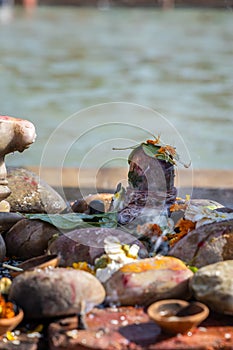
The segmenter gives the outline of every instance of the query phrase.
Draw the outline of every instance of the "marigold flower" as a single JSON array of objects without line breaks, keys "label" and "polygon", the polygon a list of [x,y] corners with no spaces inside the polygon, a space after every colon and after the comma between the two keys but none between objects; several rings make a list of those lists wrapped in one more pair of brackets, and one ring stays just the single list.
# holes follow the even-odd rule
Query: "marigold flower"
[{"label": "marigold flower", "polygon": [[165,146],[166,152],[168,152],[171,156],[175,157],[173,156],[176,156],[176,151],[175,147],[168,145]]},{"label": "marigold flower", "polygon": [[137,233],[140,234],[145,235],[143,236],[149,237],[160,236],[162,233],[162,231],[159,225],[155,223],[145,223],[145,224],[137,226]]},{"label": "marigold flower", "polygon": [[191,221],[192,220],[188,220],[181,218],[177,223],[175,227],[176,234],[172,234],[169,238],[171,238],[169,242],[170,246],[172,246],[176,243],[182,238],[189,232],[195,229],[196,223]]},{"label": "marigold flower", "polygon": [[94,272],[92,268],[91,268],[87,262],[83,261],[81,262],[74,262],[72,265],[73,268],[75,269],[82,270],[88,272],[92,274],[94,274]]},{"label": "marigold flower", "polygon": [[158,145],[160,142],[160,135],[156,138],[154,139],[156,140],[147,140],[146,142],[147,144]]},{"label": "marigold flower", "polygon": [[181,204],[177,203],[175,203],[171,205],[170,208],[170,212],[173,212],[181,210],[186,210],[187,206],[187,203],[179,203]]},{"label": "marigold flower", "polygon": [[167,146],[161,146],[158,151],[157,154],[161,154],[168,155],[174,157],[176,154],[176,149],[173,147],[169,145],[165,145]]},{"label": "marigold flower", "polygon": [[0,296],[0,318],[11,318],[15,316],[14,307],[13,303],[11,302],[6,302],[3,296],[1,294]]},{"label": "marigold flower", "polygon": [[181,218],[177,223],[175,227],[176,228],[178,228],[179,232],[183,232],[187,233],[192,230],[195,229],[196,223],[190,220],[188,220]]}]

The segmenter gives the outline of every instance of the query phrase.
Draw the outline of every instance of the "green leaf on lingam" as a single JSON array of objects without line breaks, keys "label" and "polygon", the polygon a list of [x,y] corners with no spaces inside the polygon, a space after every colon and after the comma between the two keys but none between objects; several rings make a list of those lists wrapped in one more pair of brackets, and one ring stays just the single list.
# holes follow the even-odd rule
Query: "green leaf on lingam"
[{"label": "green leaf on lingam", "polygon": [[158,152],[161,148],[161,146],[159,145],[155,145],[148,143],[142,143],[142,147],[145,154],[153,158],[154,158],[168,162],[174,165],[175,163],[174,159],[173,158],[169,153],[170,152],[165,153],[167,152],[162,153]]},{"label": "green leaf on lingam", "polygon": [[142,143],[142,147],[145,154],[153,158],[154,158],[157,153],[159,148],[160,148],[160,146],[156,146],[152,144]]},{"label": "green leaf on lingam", "polygon": [[25,214],[26,219],[34,219],[43,221],[51,224],[57,228],[65,230],[70,230],[79,228],[83,228],[91,226],[106,227],[113,228],[117,227],[117,213],[109,212],[109,213],[89,215],[89,214],[78,213],[56,214]]}]

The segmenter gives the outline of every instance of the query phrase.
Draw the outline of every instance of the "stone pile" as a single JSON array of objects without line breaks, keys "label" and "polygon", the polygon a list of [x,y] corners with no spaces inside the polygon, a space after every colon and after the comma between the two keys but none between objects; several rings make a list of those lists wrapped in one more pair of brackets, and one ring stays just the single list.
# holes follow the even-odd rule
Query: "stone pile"
[{"label": "stone pile", "polygon": [[[173,185],[175,157],[175,150],[170,147],[160,147],[157,139],[143,144],[146,151],[142,157],[143,147],[139,146],[139,153],[131,153],[130,164],[129,188],[125,191],[119,186],[119,191],[113,195],[110,210],[115,209],[115,212],[101,213],[101,210],[92,210],[90,201],[83,206],[73,205],[73,209],[84,208],[83,212],[74,213],[67,204],[57,193],[34,174],[23,169],[9,169],[9,182],[12,193],[7,200],[12,212],[0,212],[0,260],[16,258],[24,261],[46,254],[57,254],[60,266],[20,271],[10,286],[8,298],[15,301],[19,307],[23,309],[25,317],[20,327],[21,334],[17,333],[0,341],[0,349],[11,349],[18,343],[20,350],[106,349],[111,350],[133,349],[138,350],[151,349],[233,349],[233,288],[231,272],[233,268],[233,218],[230,210],[208,200],[193,201],[189,199],[179,202],[175,199],[176,190]],[[188,335],[167,336],[147,314],[147,306],[158,300],[171,298],[202,301],[211,309],[210,317]],[[9,130],[20,123],[7,117],[0,119],[0,135],[7,122]],[[138,218],[143,211],[142,202],[146,205],[149,221],[139,223]],[[35,135],[33,131],[22,147],[17,144],[13,149],[21,151],[34,140]],[[0,192],[10,194],[4,189],[7,185],[6,174],[3,170]],[[164,205],[162,212],[151,210],[156,201]],[[9,150],[2,141],[2,161]],[[149,176],[145,176],[147,169],[146,164],[150,164]],[[162,182],[163,186],[162,194],[158,187]],[[160,245],[166,248],[161,255]],[[2,194],[1,201],[8,197]],[[97,208],[106,208],[103,203]],[[122,223],[122,216],[128,219]],[[155,161],[154,154],[160,157]],[[158,166],[157,172],[152,170]]]}]

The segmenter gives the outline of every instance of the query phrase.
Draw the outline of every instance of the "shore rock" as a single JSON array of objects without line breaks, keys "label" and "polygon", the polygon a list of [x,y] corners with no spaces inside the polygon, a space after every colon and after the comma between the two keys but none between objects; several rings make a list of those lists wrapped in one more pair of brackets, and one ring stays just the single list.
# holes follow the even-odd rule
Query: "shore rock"
[{"label": "shore rock", "polygon": [[220,313],[228,314],[233,315],[233,281],[232,277],[233,265],[233,260],[225,260],[227,261],[220,262],[203,267],[196,272],[193,278],[190,283],[190,285],[196,299],[208,305],[211,309]]},{"label": "shore rock", "polygon": [[189,264],[199,267],[205,266],[213,263],[230,259],[233,259],[233,220],[228,220],[230,221],[225,221],[213,223],[201,226],[198,228],[188,233],[188,234],[175,244],[173,248],[169,251],[169,255],[176,257]]},{"label": "shore rock", "polygon": [[93,264],[96,258],[101,256],[104,252],[104,241],[106,237],[112,236],[117,237],[119,241],[125,244],[132,244],[137,243],[141,248],[139,253],[143,258],[148,256],[146,249],[141,242],[140,242],[133,236],[125,232],[118,229],[104,228],[99,228],[91,227],[86,229],[77,229],[62,235],[55,240],[49,245],[48,250],[50,254],[60,254],[60,266],[72,266],[73,262],[85,261],[88,263]]},{"label": "shore rock", "polygon": [[179,298],[186,299],[189,295],[189,279],[194,275],[181,260],[171,257],[160,257],[144,259],[125,265],[116,272],[105,282],[104,286],[106,290],[106,303],[114,303],[117,305],[148,305],[160,299],[173,298]]},{"label": "shore rock", "polygon": [[44,222],[37,220],[22,219],[18,222],[6,233],[4,237],[6,245],[7,253],[7,257],[16,257],[24,260],[44,254],[47,249],[49,240],[55,235],[59,235],[59,232],[54,226]]},{"label": "shore rock", "polygon": [[34,173],[28,170],[23,168],[19,168],[9,167],[7,170],[8,187],[9,187],[11,191],[11,195],[7,199],[11,207],[11,212],[34,213],[58,213],[65,209],[67,206],[65,202],[59,194],[50,186],[46,182],[42,180]]},{"label": "shore rock", "polygon": [[102,285],[94,276],[87,272],[79,270],[60,268],[50,268],[43,270],[38,270],[22,273],[13,280],[8,298],[15,301],[24,311],[26,318],[35,318],[54,317],[89,312],[94,306],[103,302],[105,297],[105,291]]}]

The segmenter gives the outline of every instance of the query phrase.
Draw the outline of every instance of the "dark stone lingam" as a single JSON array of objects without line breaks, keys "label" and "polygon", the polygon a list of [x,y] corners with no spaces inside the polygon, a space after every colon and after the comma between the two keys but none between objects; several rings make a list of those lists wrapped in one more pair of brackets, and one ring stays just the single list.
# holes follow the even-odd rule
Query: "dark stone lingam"
[{"label": "dark stone lingam", "polygon": [[129,165],[128,180],[128,186],[126,190],[124,201],[123,208],[118,214],[118,219],[119,223],[124,225],[132,221],[148,209],[148,210],[155,209],[159,210],[160,212],[165,211],[175,202],[177,191],[174,185],[174,180],[175,174],[174,169],[174,165],[167,161],[159,159],[146,154],[141,144],[130,153],[128,160]]}]

